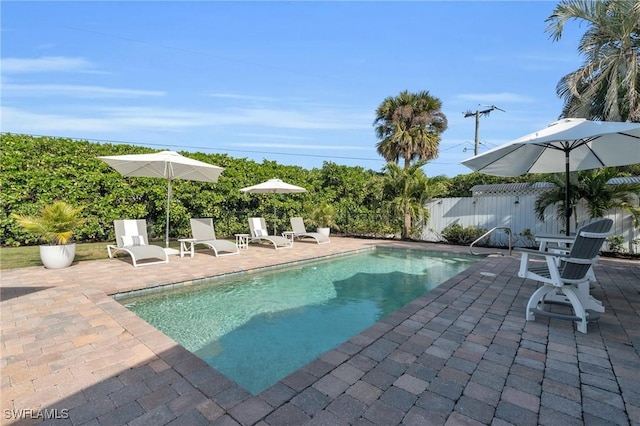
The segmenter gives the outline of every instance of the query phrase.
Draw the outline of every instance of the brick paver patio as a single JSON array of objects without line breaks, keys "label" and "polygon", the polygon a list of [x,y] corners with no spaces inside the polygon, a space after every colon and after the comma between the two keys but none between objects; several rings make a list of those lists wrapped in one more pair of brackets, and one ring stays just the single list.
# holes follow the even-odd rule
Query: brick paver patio
[{"label": "brick paver patio", "polygon": [[201,278],[383,245],[467,253],[464,247],[334,237],[327,246],[298,241],[292,251],[252,245],[238,256],[216,258],[201,250],[194,258],[173,256],[168,264],[133,269],[128,259],[81,262],[59,271],[36,267],[1,271],[2,358],[0,362],[1,376],[2,425],[40,423],[84,425],[300,425],[469,425],[480,424],[507,425],[640,424],[640,262],[602,259],[595,269],[600,285],[592,292],[607,308],[598,323],[590,324],[588,334],[577,333],[569,322],[541,317],[531,323],[524,320],[524,306],[537,284],[517,277],[518,256],[490,256],[254,397],[112,299],[109,294],[171,283],[194,283]]}]

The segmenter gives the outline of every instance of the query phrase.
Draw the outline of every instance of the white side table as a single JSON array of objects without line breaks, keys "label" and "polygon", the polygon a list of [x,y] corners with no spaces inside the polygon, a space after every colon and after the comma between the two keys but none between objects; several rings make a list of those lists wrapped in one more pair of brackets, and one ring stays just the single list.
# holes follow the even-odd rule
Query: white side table
[{"label": "white side table", "polygon": [[248,249],[248,246],[250,234],[235,234],[236,240],[236,244],[239,249]]},{"label": "white side table", "polygon": [[282,231],[282,236],[288,239],[289,241],[289,245],[293,245],[295,234],[293,231],[284,231],[283,233]]},{"label": "white side table", "polygon": [[[195,251],[194,247],[197,240],[192,238],[183,238],[178,240],[180,243],[180,257],[184,257],[185,253],[185,252],[189,251],[190,255],[190,257],[194,258]],[[189,245],[189,248],[187,248],[187,245]]]}]

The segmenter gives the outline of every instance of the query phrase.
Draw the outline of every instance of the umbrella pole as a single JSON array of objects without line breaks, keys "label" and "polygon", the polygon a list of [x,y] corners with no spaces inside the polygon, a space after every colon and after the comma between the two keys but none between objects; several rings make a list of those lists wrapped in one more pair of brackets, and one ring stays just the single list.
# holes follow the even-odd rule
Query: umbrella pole
[{"label": "umbrella pole", "polygon": [[172,193],[171,184],[171,179],[168,179],[167,203],[166,212],[166,219],[165,240],[165,247],[169,249],[169,224],[170,218],[169,220],[170,209],[171,191]]},{"label": "umbrella pole", "polygon": [[572,210],[570,203],[571,196],[570,195],[571,191],[570,184],[570,165],[569,152],[567,149],[565,152],[565,206],[566,230],[565,232],[566,236],[570,236],[570,221]]},{"label": "umbrella pole", "polygon": [[[277,235],[276,215],[276,207],[274,202],[273,214],[274,226],[274,235]],[[273,192],[274,195],[274,197],[277,192],[275,189]]]}]

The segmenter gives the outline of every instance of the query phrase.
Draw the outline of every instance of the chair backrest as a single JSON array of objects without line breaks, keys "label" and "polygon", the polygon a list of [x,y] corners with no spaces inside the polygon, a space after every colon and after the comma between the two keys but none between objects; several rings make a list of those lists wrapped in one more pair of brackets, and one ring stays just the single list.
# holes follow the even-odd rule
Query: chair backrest
[{"label": "chair backrest", "polygon": [[[146,220],[142,219],[126,219],[124,220],[114,220],[114,226],[116,238],[116,243],[117,247],[122,247],[130,245],[149,245],[147,231]],[[135,241],[137,236],[141,241]],[[128,238],[133,241],[124,241]]]},{"label": "chair backrest", "polygon": [[611,229],[614,221],[608,218],[590,221],[577,230],[577,234],[569,254],[569,258],[584,260],[594,260],[593,262],[587,263],[579,263],[573,262],[569,259],[562,263],[561,278],[574,280],[584,278],[592,264],[597,258],[599,251],[607,237],[611,234]]},{"label": "chair backrest", "polygon": [[291,217],[290,220],[292,231],[296,234],[303,234],[307,233],[305,225],[302,217]]},{"label": "chair backrest", "polygon": [[[591,224],[595,222],[599,222],[605,220],[602,218],[591,218],[579,222],[576,227],[576,230],[579,230],[586,226]],[[577,232],[571,232],[570,236],[571,235],[575,237],[577,234]]]},{"label": "chair backrest", "polygon": [[263,217],[253,217],[248,219],[251,233],[252,237],[268,236],[268,231],[266,227],[266,223]]},{"label": "chair backrest", "polygon": [[216,238],[213,222],[212,218],[191,218],[190,221],[191,226],[192,238],[199,240],[215,240]]}]

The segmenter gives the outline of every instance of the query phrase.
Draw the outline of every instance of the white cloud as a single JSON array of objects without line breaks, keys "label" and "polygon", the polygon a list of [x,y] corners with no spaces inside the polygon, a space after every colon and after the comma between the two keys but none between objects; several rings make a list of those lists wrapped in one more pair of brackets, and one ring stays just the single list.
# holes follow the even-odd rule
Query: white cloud
[{"label": "white cloud", "polygon": [[47,56],[38,58],[5,58],[1,60],[2,73],[32,73],[55,72],[93,72],[91,63],[83,58],[64,57],[54,56]]},{"label": "white cloud", "polygon": [[55,134],[59,132],[77,131],[96,132],[108,132],[114,129],[110,121],[99,118],[84,118],[75,116],[60,114],[51,114],[35,113],[14,108],[1,107],[2,121],[2,131],[6,132],[32,134]]},{"label": "white cloud", "polygon": [[155,130],[162,129],[168,130],[170,129],[200,127],[210,125],[207,114],[187,110],[156,108],[142,107],[110,107],[108,108],[101,108],[96,112],[104,114],[106,120],[110,120],[117,126],[123,126],[128,128],[143,129],[151,129]]},{"label": "white cloud", "polygon": [[[168,131],[202,126],[207,123],[200,117],[192,117],[192,113],[165,111],[161,110],[125,108],[119,109],[106,109],[91,111],[84,110],[82,115],[72,112],[46,113],[29,111],[7,107],[2,107],[2,131],[7,132],[33,134],[54,134],[62,132],[112,133],[121,131],[154,130],[161,130]],[[87,116],[89,112],[93,116]]]},{"label": "white cloud", "polygon": [[327,130],[345,130],[370,129],[370,119],[368,115],[339,111],[320,110],[310,111],[298,111],[284,109],[249,108],[245,109],[236,109],[221,113],[212,113],[210,117],[213,125],[248,125],[275,128]]},{"label": "white cloud", "polygon": [[[204,96],[223,99],[227,99],[241,101],[248,101],[244,104],[259,103],[273,105],[288,105],[292,110],[291,106],[295,104],[295,110],[305,109],[326,110],[347,110],[352,108],[354,106],[347,104],[341,104],[322,102],[304,97],[294,97],[290,96],[282,97],[274,97],[254,95],[227,93],[209,93]],[[368,113],[369,119],[371,119],[372,113]]]},{"label": "white cloud", "polygon": [[369,121],[355,114],[338,111],[294,111],[275,109],[238,109],[216,112],[196,110],[147,107],[114,107],[76,106],[71,109],[57,104],[55,112],[11,107],[3,107],[2,112],[2,131],[33,134],[55,134],[63,131],[86,132],[156,131],[171,131],[195,128],[224,127],[237,127],[247,131],[249,127],[279,129],[334,130],[347,130],[370,129]]},{"label": "white cloud", "polygon": [[162,91],[156,91],[129,89],[121,89],[96,86],[69,85],[49,84],[35,84],[31,85],[21,84],[7,84],[2,86],[3,95],[9,94],[14,96],[29,97],[62,96],[66,97],[87,98],[135,98],[147,96],[164,96],[167,94]]},{"label": "white cloud", "polygon": [[303,144],[272,143],[234,143],[234,146],[250,147],[257,148],[276,148],[295,149],[306,150],[310,149],[333,150],[353,150],[370,151],[372,147],[366,147],[351,145],[343,145]]},{"label": "white cloud", "polygon": [[294,135],[277,134],[269,133],[240,133],[237,135],[244,137],[256,138],[267,139],[276,139],[299,140],[308,140],[312,138],[302,136]]}]

